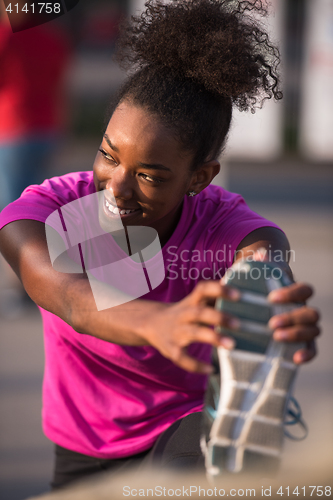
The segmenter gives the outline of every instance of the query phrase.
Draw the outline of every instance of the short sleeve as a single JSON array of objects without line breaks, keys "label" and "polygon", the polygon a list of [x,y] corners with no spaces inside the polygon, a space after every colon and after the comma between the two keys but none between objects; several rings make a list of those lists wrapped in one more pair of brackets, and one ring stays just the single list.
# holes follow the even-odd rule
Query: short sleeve
[{"label": "short sleeve", "polygon": [[226,257],[226,264],[227,268],[232,265],[235,253],[239,245],[244,238],[257,229],[265,227],[272,227],[281,230],[279,226],[263,217],[250,209],[247,205],[242,197],[238,196],[235,200],[233,205],[228,213],[224,218],[219,229],[218,234],[215,240],[216,250],[223,249]]},{"label": "short sleeve", "polygon": [[71,174],[45,180],[41,185],[32,185],[25,189],[19,199],[10,204],[1,211],[0,216],[0,229],[11,222],[18,220],[36,220],[44,223],[51,213],[70,202],[87,195],[95,192],[92,172],[76,172]]}]

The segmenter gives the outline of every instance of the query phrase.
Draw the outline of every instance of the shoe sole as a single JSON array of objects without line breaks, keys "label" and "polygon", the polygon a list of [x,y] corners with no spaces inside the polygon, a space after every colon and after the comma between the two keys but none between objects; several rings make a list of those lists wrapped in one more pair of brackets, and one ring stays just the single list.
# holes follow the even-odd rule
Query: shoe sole
[{"label": "shoe sole", "polygon": [[[234,473],[241,472],[273,472],[279,464],[284,434],[283,425],[287,405],[293,386],[298,367],[292,361],[293,355],[300,345],[274,341],[267,324],[271,316],[288,311],[296,305],[271,305],[266,298],[269,292],[291,283],[288,277],[266,262],[250,262],[244,261],[233,266],[232,271],[226,278],[226,283],[239,288],[242,293],[241,301],[236,303],[219,299],[216,308],[239,317],[242,327],[236,332],[222,328],[221,333],[233,337],[236,342],[236,348],[230,351],[220,347],[216,349],[217,362],[220,368],[220,377],[217,373],[211,377],[205,408],[205,421],[206,431],[210,429],[208,443],[204,437],[201,443],[205,455],[206,469],[209,476],[216,477],[226,471]],[[254,278],[254,269],[259,277]]]}]

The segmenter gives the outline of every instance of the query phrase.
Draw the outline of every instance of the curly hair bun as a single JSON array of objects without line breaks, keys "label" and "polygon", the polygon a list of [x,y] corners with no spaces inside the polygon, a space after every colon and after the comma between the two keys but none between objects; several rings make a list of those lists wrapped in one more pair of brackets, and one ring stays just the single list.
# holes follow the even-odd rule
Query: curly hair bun
[{"label": "curly hair bun", "polygon": [[257,103],[269,98],[281,99],[277,69],[280,61],[278,49],[270,42],[269,37],[263,28],[254,17],[252,13],[267,14],[264,4],[259,0],[244,1],[226,0],[171,0],[170,4],[157,0],[148,0],[145,5],[146,9],[140,16],[132,17],[130,22],[123,25],[118,45],[118,60],[124,68],[133,67],[137,68],[150,67],[167,69],[178,78],[191,78],[210,92],[229,98],[241,110],[253,109]]}]

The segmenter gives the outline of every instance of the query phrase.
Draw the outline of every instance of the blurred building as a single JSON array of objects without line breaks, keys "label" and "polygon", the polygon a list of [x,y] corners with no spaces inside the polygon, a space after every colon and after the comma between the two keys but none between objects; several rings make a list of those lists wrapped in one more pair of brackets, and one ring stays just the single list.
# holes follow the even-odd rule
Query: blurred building
[{"label": "blurred building", "polygon": [[305,156],[311,159],[325,161],[333,161],[333,4],[332,0],[312,0],[307,3],[306,32],[305,43],[306,51],[302,75],[302,100],[300,130],[300,143],[301,149]]}]

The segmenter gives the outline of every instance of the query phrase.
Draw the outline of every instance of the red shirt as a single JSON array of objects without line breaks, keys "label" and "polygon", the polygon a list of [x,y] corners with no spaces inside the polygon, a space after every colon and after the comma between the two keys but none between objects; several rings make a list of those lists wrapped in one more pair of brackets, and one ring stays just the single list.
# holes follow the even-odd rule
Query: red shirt
[{"label": "red shirt", "polygon": [[40,26],[13,34],[10,25],[0,22],[0,141],[6,141],[22,137],[49,133],[58,131],[61,126],[60,102],[62,86],[62,79],[68,58],[69,49],[65,38],[49,27]]}]

